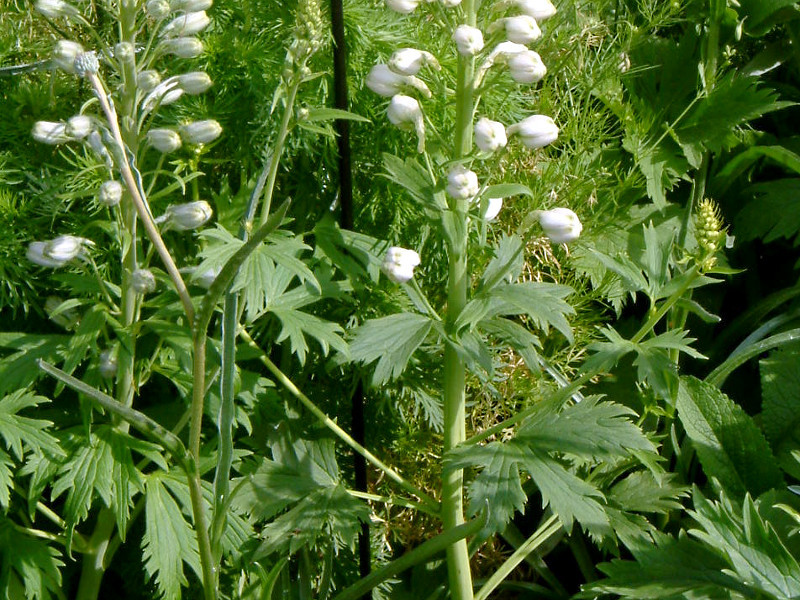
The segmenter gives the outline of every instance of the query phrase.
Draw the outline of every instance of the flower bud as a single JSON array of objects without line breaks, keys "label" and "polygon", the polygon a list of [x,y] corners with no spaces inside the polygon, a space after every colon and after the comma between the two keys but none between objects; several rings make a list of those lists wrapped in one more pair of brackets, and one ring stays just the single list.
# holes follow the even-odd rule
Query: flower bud
[{"label": "flower bud", "polygon": [[71,138],[66,134],[66,125],[62,123],[39,121],[34,124],[32,131],[32,136],[37,142],[54,145],[70,141]]},{"label": "flower bud", "polygon": [[487,198],[486,201],[486,208],[484,212],[483,217],[486,221],[491,221],[495,220],[503,206],[503,198]]},{"label": "flower bud", "polygon": [[163,128],[151,129],[147,134],[147,140],[157,151],[164,153],[169,153],[178,149],[182,146],[182,142],[178,133],[170,129]]},{"label": "flower bud", "polygon": [[206,223],[211,217],[213,212],[207,201],[196,201],[183,204],[169,206],[163,216],[157,222],[166,222],[167,227],[181,231],[196,229]]},{"label": "flower bud", "polygon": [[114,46],[114,56],[120,63],[129,63],[133,61],[135,54],[134,46],[129,42],[120,42]]},{"label": "flower bud", "polygon": [[53,62],[56,66],[69,73],[75,73],[74,67],[75,59],[78,55],[84,52],[84,48],[79,44],[75,42],[67,40],[59,40],[54,47],[53,56]]},{"label": "flower bud", "polygon": [[103,378],[107,379],[111,379],[116,375],[118,368],[118,362],[115,350],[113,349],[107,349],[102,351],[99,358],[98,370]]},{"label": "flower bud", "polygon": [[410,76],[416,75],[422,66],[429,65],[438,70],[441,68],[437,60],[431,53],[411,48],[404,48],[394,52],[389,61],[388,66],[390,70],[401,75]]},{"label": "flower bud", "polygon": [[61,262],[62,264],[70,261],[84,253],[86,246],[93,245],[93,242],[85,238],[69,235],[62,235],[45,243],[44,255],[53,260]]},{"label": "flower bud", "polygon": [[440,0],[443,6],[447,8],[453,8],[461,4],[462,0]]},{"label": "flower bud", "polygon": [[189,123],[180,127],[180,135],[184,142],[195,145],[200,144],[207,144],[218,138],[222,132],[222,126],[215,120],[203,120]]},{"label": "flower bud", "polygon": [[491,25],[488,30],[492,32],[500,28],[504,28],[509,41],[521,44],[528,44],[540,38],[542,33],[536,21],[533,17],[526,15],[519,15],[499,20]]},{"label": "flower bud", "polygon": [[137,87],[142,91],[146,93],[150,92],[156,88],[161,82],[161,75],[155,70],[146,70],[137,73]]},{"label": "flower bud", "polygon": [[170,0],[170,7],[172,11],[196,12],[200,11],[204,11],[210,8],[213,4],[213,0]]},{"label": "flower bud", "polygon": [[384,261],[382,264],[382,269],[389,278],[396,283],[405,283],[412,279],[414,275],[414,268],[420,264],[421,260],[419,254],[415,251],[399,247],[390,247],[387,251]]},{"label": "flower bud", "polygon": [[517,83],[535,83],[541,80],[546,74],[547,70],[539,54],[528,49],[527,51],[512,55],[507,60],[511,76]]},{"label": "flower bud", "polygon": [[151,18],[159,20],[165,18],[170,14],[170,4],[165,0],[149,0],[145,5],[145,11]]},{"label": "flower bud", "polygon": [[35,5],[35,9],[44,16],[52,19],[64,17],[68,18],[80,16],[80,12],[77,8],[62,0],[38,0]]},{"label": "flower bud", "polygon": [[61,267],[66,263],[63,261],[59,261],[48,257],[45,253],[47,242],[40,241],[36,241],[29,244],[26,254],[26,258],[30,261],[40,266],[51,268],[57,268]]},{"label": "flower bud", "polygon": [[406,82],[406,76],[394,72],[386,64],[377,64],[372,67],[366,79],[366,84],[369,89],[383,97],[391,97],[398,93]]},{"label": "flower bud", "polygon": [[207,27],[210,23],[210,19],[204,11],[195,11],[186,13],[175,18],[168,24],[164,28],[160,34],[164,37],[189,36],[197,34]]},{"label": "flower bud", "polygon": [[385,0],[386,6],[396,12],[403,14],[409,14],[415,10],[421,0]]},{"label": "flower bud", "polygon": [[81,77],[84,77],[91,74],[96,74],[99,70],[99,62],[97,55],[93,50],[88,52],[84,52],[77,55],[74,62],[74,69],[76,74]]},{"label": "flower bud", "polygon": [[98,192],[98,202],[108,207],[114,207],[120,203],[123,191],[123,188],[121,183],[115,180],[109,180],[102,184]]},{"label": "flower bud", "polygon": [[552,118],[544,115],[532,115],[522,121],[507,128],[507,134],[510,136],[516,133],[520,135],[522,143],[529,148],[534,149],[541,148],[550,144],[555,141],[558,137],[559,130]]},{"label": "flower bud", "polygon": [[151,111],[160,106],[165,106],[175,102],[184,94],[183,89],[179,88],[176,77],[171,77],[156,86],[142,102],[142,110],[146,113]]},{"label": "flower bud", "polygon": [[85,138],[93,131],[94,127],[93,121],[90,117],[83,115],[77,115],[70,118],[67,122],[65,128],[66,135],[75,140],[81,140]]},{"label": "flower bud", "polygon": [[424,152],[425,144],[425,133],[423,115],[419,104],[417,100],[411,97],[400,94],[393,96],[387,109],[387,116],[390,122],[402,130],[409,130],[414,129],[418,137],[418,152]]},{"label": "flower bud", "polygon": [[577,215],[571,209],[561,207],[546,211],[538,211],[538,220],[546,235],[552,243],[568,243],[575,240],[579,237],[582,230],[582,225]]},{"label": "flower bud", "polygon": [[475,143],[482,152],[493,152],[501,148],[506,146],[507,142],[505,127],[502,123],[485,118],[481,118],[475,125],[474,129]]},{"label": "flower bud", "polygon": [[208,90],[212,85],[212,81],[206,72],[199,71],[191,72],[177,76],[178,85],[186,94],[195,95],[201,94]]},{"label": "flower bud", "polygon": [[158,47],[160,53],[165,54],[171,54],[181,58],[189,59],[197,57],[203,52],[204,48],[203,43],[198,39],[194,37],[178,37],[171,39],[165,40],[160,43]]},{"label": "flower bud", "polygon": [[134,270],[131,276],[131,285],[134,291],[138,294],[144,294],[152,292],[156,289],[156,280],[151,270],[139,268]]},{"label": "flower bud", "polygon": [[512,4],[518,9],[526,15],[532,17],[538,21],[544,20],[552,16],[557,12],[555,7],[550,0],[512,0]]},{"label": "flower bud", "polygon": [[477,195],[480,188],[477,176],[474,172],[461,165],[457,165],[451,169],[447,176],[448,182],[446,190],[449,195],[456,199],[466,199],[471,198]]},{"label": "flower bud", "polygon": [[466,25],[460,25],[455,30],[452,37],[456,44],[459,54],[466,56],[473,56],[482,50],[484,46],[484,42],[483,35],[480,29]]},{"label": "flower bud", "polygon": [[106,165],[110,170],[113,166],[113,160],[103,141],[102,137],[99,132],[95,130],[88,135],[86,142],[93,151],[101,158],[105,161]]}]

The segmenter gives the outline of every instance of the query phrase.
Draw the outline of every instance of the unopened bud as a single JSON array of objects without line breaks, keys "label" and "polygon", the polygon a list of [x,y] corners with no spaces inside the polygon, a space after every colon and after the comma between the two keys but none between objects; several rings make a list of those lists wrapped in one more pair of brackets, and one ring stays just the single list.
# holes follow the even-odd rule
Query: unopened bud
[{"label": "unopened bud", "polygon": [[93,245],[93,241],[81,237],[69,235],[63,235],[46,242],[45,246],[44,253],[48,258],[65,263],[78,257],[84,253],[87,246]]},{"label": "unopened bud", "polygon": [[79,43],[67,40],[59,40],[54,47],[53,56],[53,62],[56,66],[69,73],[75,73],[74,65],[76,57],[80,54],[84,52],[84,49]]},{"label": "unopened bud", "polygon": [[81,140],[85,138],[93,131],[94,127],[93,121],[90,117],[83,115],[77,115],[72,117],[67,121],[65,129],[66,135],[75,140]]},{"label": "unopened bud", "polygon": [[456,199],[466,199],[471,198],[477,195],[480,189],[477,174],[462,165],[457,165],[451,169],[447,176],[448,182],[446,190],[449,195]]},{"label": "unopened bud", "polygon": [[402,130],[415,130],[418,138],[418,153],[424,152],[425,146],[425,131],[423,115],[419,104],[417,100],[411,97],[400,94],[393,96],[387,109],[387,116],[390,122]]},{"label": "unopened bud", "polygon": [[147,269],[142,269],[140,268],[133,271],[131,278],[131,285],[134,291],[138,294],[144,294],[152,292],[156,289],[156,281],[155,277],[151,271]]},{"label": "unopened bud", "polygon": [[197,34],[207,27],[210,23],[210,19],[204,11],[197,11],[183,14],[173,19],[170,23],[165,26],[161,33],[162,37],[191,36]]},{"label": "unopened bud", "polygon": [[387,276],[393,281],[397,283],[405,283],[412,279],[414,275],[414,268],[418,266],[421,262],[420,256],[416,251],[407,249],[400,247],[390,247],[387,251],[382,265],[382,269]]},{"label": "unopened bud", "polygon": [[549,238],[552,243],[568,243],[575,240],[579,237],[582,230],[582,225],[577,215],[571,209],[560,207],[546,211],[538,211],[538,219],[546,236]]},{"label": "unopened bud", "polygon": [[170,129],[163,128],[151,129],[147,134],[147,140],[157,151],[164,153],[169,153],[179,149],[182,145],[181,137],[178,133]]},{"label": "unopened bud", "polygon": [[114,46],[114,55],[117,60],[122,63],[129,63],[133,61],[135,54],[134,46],[129,42],[120,42]]},{"label": "unopened bud", "polygon": [[88,52],[84,52],[77,55],[74,62],[74,69],[76,74],[81,77],[84,77],[91,74],[96,74],[99,70],[99,62],[97,55],[93,50]]},{"label": "unopened bud", "polygon": [[517,83],[535,83],[543,79],[547,72],[547,70],[539,54],[528,49],[527,51],[511,55],[507,60],[511,76]]},{"label": "unopened bud", "polygon": [[102,184],[98,192],[98,202],[108,207],[114,207],[120,203],[123,192],[122,184],[118,181],[114,180],[109,180]]},{"label": "unopened bud", "polygon": [[419,4],[421,0],[385,0],[386,6],[392,10],[401,14],[409,14],[415,10]]},{"label": "unopened bud", "polygon": [[170,0],[170,7],[172,11],[194,12],[208,10],[213,4],[213,0]]},{"label": "unopened bud", "polygon": [[551,117],[543,115],[532,115],[522,121],[507,128],[507,135],[519,134],[522,143],[529,148],[534,149],[541,148],[550,144],[558,139],[559,129]]},{"label": "unopened bud", "polygon": [[100,353],[98,370],[103,378],[107,379],[111,379],[116,375],[118,368],[118,362],[115,350],[113,349],[107,349]]},{"label": "unopened bud", "polygon": [[556,9],[550,0],[511,0],[510,4],[511,4],[525,14],[536,19],[538,21],[544,20],[556,14]]},{"label": "unopened bud", "polygon": [[189,123],[180,127],[180,135],[184,142],[194,145],[203,144],[207,144],[218,138],[222,132],[222,127],[216,120],[203,120]]},{"label": "unopened bud", "polygon": [[142,91],[146,93],[150,92],[158,86],[161,81],[161,75],[155,70],[147,70],[137,73],[137,87]]},{"label": "unopened bud", "polygon": [[169,206],[163,216],[158,219],[159,222],[165,222],[167,227],[181,231],[196,229],[206,223],[211,217],[213,213],[210,205],[205,201],[196,201],[183,204]]},{"label": "unopened bud", "polygon": [[212,284],[221,271],[220,267],[215,268],[210,268],[200,272],[195,271],[192,277],[192,281],[203,288],[208,289]]},{"label": "unopened bud", "polygon": [[419,50],[412,48],[404,48],[394,52],[389,61],[387,66],[393,71],[401,75],[410,76],[416,75],[422,66],[429,65],[438,70],[441,68],[436,58],[429,52]]},{"label": "unopened bud", "polygon": [[77,8],[62,0],[38,0],[35,5],[35,9],[44,16],[52,19],[64,17],[68,18],[73,17],[80,16],[80,12]]},{"label": "unopened bud", "polygon": [[165,40],[160,43],[158,47],[161,54],[170,54],[178,57],[187,59],[194,58],[202,54],[204,47],[202,42],[198,39],[194,37],[177,37],[177,38]]},{"label": "unopened bud", "polygon": [[488,31],[493,32],[504,28],[509,41],[521,44],[528,44],[540,38],[542,33],[536,21],[533,17],[526,15],[519,15],[502,19],[493,23],[489,26]]},{"label": "unopened bud", "polygon": [[38,121],[34,125],[32,132],[33,137],[37,142],[54,145],[70,141],[71,138],[66,134],[66,125],[62,123],[42,121]]},{"label": "unopened bud", "polygon": [[502,123],[485,118],[481,118],[474,127],[475,143],[482,152],[493,152],[507,145],[507,137],[505,127]]},{"label": "unopened bud", "polygon": [[486,201],[486,208],[484,212],[483,217],[486,221],[492,221],[496,219],[503,205],[503,198],[487,198]]},{"label": "unopened bud", "polygon": [[159,20],[164,18],[170,14],[170,4],[165,0],[149,0],[145,5],[145,11],[151,18]]},{"label": "unopened bud", "polygon": [[177,76],[178,86],[186,93],[192,95],[202,94],[212,86],[212,81],[208,74],[200,71],[196,71],[180,75]]},{"label": "unopened bud", "polygon": [[484,39],[481,30],[467,25],[460,25],[455,30],[452,37],[456,44],[459,54],[466,56],[473,56],[482,50],[484,46]]}]

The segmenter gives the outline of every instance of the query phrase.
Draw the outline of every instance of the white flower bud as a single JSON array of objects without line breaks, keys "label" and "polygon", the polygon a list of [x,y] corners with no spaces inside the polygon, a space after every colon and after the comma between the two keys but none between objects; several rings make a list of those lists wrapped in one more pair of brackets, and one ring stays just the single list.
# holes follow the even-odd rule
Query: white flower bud
[{"label": "white flower bud", "polygon": [[189,59],[194,58],[202,54],[204,47],[202,42],[198,39],[194,37],[179,37],[162,41],[158,47],[160,54],[171,54],[181,58]]},{"label": "white flower bud", "polygon": [[399,247],[390,247],[387,251],[384,261],[382,264],[382,269],[389,278],[396,283],[405,283],[412,279],[414,275],[414,268],[420,264],[421,260],[419,254],[415,251]]},{"label": "white flower bud", "polygon": [[105,161],[106,165],[110,170],[113,166],[113,160],[108,150],[105,145],[99,132],[95,131],[92,131],[87,138],[86,142],[93,151],[101,158]]},{"label": "white flower bud", "polygon": [[550,144],[558,138],[559,129],[556,125],[552,118],[544,115],[532,115],[522,121],[507,128],[507,135],[510,136],[516,133],[520,135],[522,143],[529,148],[534,149],[541,148]]},{"label": "white flower bud", "polygon": [[208,90],[212,85],[212,81],[206,72],[197,71],[195,72],[191,72],[177,76],[178,85],[186,94],[195,95],[201,94]]},{"label": "white flower bud", "polygon": [[629,70],[631,66],[631,62],[630,57],[627,53],[623,52],[620,55],[620,61],[618,65],[618,68],[621,73],[625,73]]},{"label": "white flower bud", "polygon": [[556,14],[556,9],[550,0],[512,0],[512,4],[524,14],[534,18],[538,21],[544,20]]},{"label": "white flower bud", "polygon": [[195,145],[200,144],[207,144],[218,138],[222,132],[222,127],[216,120],[203,120],[189,123],[180,127],[180,135],[184,142]]},{"label": "white flower bud", "polygon": [[441,68],[437,60],[431,53],[411,48],[404,48],[394,52],[389,61],[388,66],[390,70],[401,75],[410,76],[416,75],[422,66],[429,65],[438,70]]},{"label": "white flower bud", "polygon": [[137,73],[137,87],[142,91],[146,93],[150,92],[156,88],[161,82],[161,75],[155,70],[146,70]]},{"label": "white flower bud", "polygon": [[76,74],[81,77],[84,77],[91,74],[96,74],[99,70],[99,62],[97,55],[93,50],[88,52],[84,52],[77,55],[74,62],[74,69]]},{"label": "white flower bud", "polygon": [[411,97],[400,94],[393,96],[387,109],[387,116],[390,122],[402,130],[415,130],[418,138],[418,152],[424,152],[425,144],[425,132],[423,115],[419,104],[417,100]]},{"label": "white flower bud", "polygon": [[65,128],[66,135],[75,140],[81,140],[85,138],[93,131],[94,127],[93,121],[90,117],[83,115],[77,115],[70,118],[67,122]]},{"label": "white flower bud", "polygon": [[165,106],[175,102],[184,94],[184,90],[178,87],[178,82],[175,77],[171,77],[156,86],[142,102],[142,111],[147,113],[153,110],[158,106]]},{"label": "white flower bud", "polygon": [[134,270],[131,277],[131,285],[134,291],[138,294],[144,294],[152,292],[156,289],[156,280],[151,270],[139,268]]},{"label": "white flower bud", "polygon": [[474,56],[484,48],[484,42],[483,35],[480,29],[466,25],[460,25],[455,30],[452,37],[456,44],[459,54],[466,56]]},{"label": "white flower bud", "polygon": [[377,64],[372,67],[366,79],[366,84],[369,89],[383,97],[391,97],[398,93],[406,82],[407,77],[394,72],[386,64]]},{"label": "white flower bud", "polygon": [[54,47],[53,56],[53,62],[56,66],[69,73],[75,73],[74,65],[76,57],[80,54],[84,52],[84,48],[79,44],[75,42],[67,40],[59,40]]},{"label": "white flower bud", "polygon": [[147,140],[157,151],[164,153],[169,153],[179,149],[182,145],[181,137],[178,133],[170,129],[163,128],[151,129],[147,134]]},{"label": "white flower bud", "polygon": [[511,76],[517,83],[535,83],[541,80],[547,74],[547,69],[542,60],[539,54],[534,51],[528,50],[527,51],[509,56],[507,60]]},{"label": "white flower bud", "polygon": [[169,206],[164,215],[157,220],[157,222],[166,222],[166,227],[182,231],[195,229],[206,223],[211,217],[213,213],[210,205],[205,201],[196,201],[183,204]]},{"label": "white flower bud", "polygon": [[457,6],[461,4],[462,0],[440,0],[443,6],[444,6],[448,8],[452,8]]},{"label": "white flower bud", "polygon": [[115,350],[114,349],[107,349],[100,353],[98,370],[103,378],[107,379],[111,379],[116,375],[118,368],[118,362]]},{"label": "white flower bud", "polygon": [[546,211],[538,211],[538,219],[546,235],[552,243],[567,243],[578,239],[582,230],[582,225],[577,215],[572,210],[561,207]]},{"label": "white flower bud", "polygon": [[491,221],[495,220],[503,206],[503,198],[487,198],[486,201],[486,208],[483,217],[486,221]]},{"label": "white flower bud", "polygon": [[134,46],[129,42],[120,42],[114,46],[114,57],[122,63],[129,63],[133,61],[135,54]]},{"label": "white flower bud", "polygon": [[98,202],[108,207],[114,207],[120,203],[123,191],[123,188],[121,183],[115,180],[110,180],[103,183],[100,187],[98,193]]},{"label": "white flower bud", "polygon": [[385,0],[386,6],[396,12],[403,14],[409,14],[415,10],[421,0]]},{"label": "white flower bud", "polygon": [[80,12],[77,8],[62,0],[39,0],[35,5],[35,9],[44,16],[52,19],[64,17],[73,17],[80,16]]},{"label": "white flower bud", "polygon": [[542,33],[536,21],[533,17],[526,15],[519,15],[499,20],[491,25],[488,30],[492,32],[500,28],[504,28],[509,41],[520,44],[528,44],[540,38]]},{"label": "white flower bud", "polygon": [[66,263],[63,261],[59,261],[48,257],[45,253],[47,242],[36,241],[29,244],[26,254],[26,258],[30,261],[40,266],[51,268],[57,268],[61,267]]},{"label": "white flower bud", "polygon": [[474,172],[461,165],[457,165],[450,170],[447,177],[448,183],[446,190],[449,195],[456,199],[466,199],[471,198],[477,195],[480,188],[477,176]]},{"label": "white flower bud", "polygon": [[66,134],[66,125],[62,123],[39,121],[34,124],[32,131],[32,136],[37,142],[54,145],[70,141],[71,138]]},{"label": "white flower bud", "polygon": [[213,4],[213,0],[170,0],[170,7],[172,11],[196,12],[200,11],[204,11],[210,8]]},{"label": "white flower bud", "polygon": [[78,257],[84,253],[87,246],[93,245],[93,242],[85,238],[69,235],[62,235],[45,243],[44,255],[52,260],[61,262],[62,264],[70,261]]},{"label": "white flower bud", "polygon": [[187,12],[175,18],[168,24],[164,28],[160,34],[164,37],[189,36],[197,34],[207,27],[211,22],[205,11]]},{"label": "white flower bud", "polygon": [[145,11],[151,18],[159,20],[164,18],[170,14],[170,4],[165,0],[149,0],[145,5]]},{"label": "white flower bud", "polygon": [[493,152],[501,148],[506,146],[507,142],[505,127],[502,123],[483,117],[474,126],[475,143],[482,152]]}]

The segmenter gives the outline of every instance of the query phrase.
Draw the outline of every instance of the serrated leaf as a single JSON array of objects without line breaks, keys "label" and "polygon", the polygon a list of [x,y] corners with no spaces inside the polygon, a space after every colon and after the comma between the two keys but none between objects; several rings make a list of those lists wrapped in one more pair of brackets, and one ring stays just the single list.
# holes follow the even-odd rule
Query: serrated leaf
[{"label": "serrated leaf", "polygon": [[320,485],[306,474],[295,469],[288,465],[284,465],[269,459],[262,459],[256,470],[252,473],[241,479],[234,480],[234,485],[238,490],[233,503],[241,510],[258,520],[264,520],[270,518],[290,505],[301,500],[313,491],[319,489]]},{"label": "serrated leaf", "polygon": [[682,510],[682,505],[678,499],[687,495],[687,487],[675,483],[676,475],[671,472],[657,479],[650,471],[636,471],[629,474],[612,486],[608,493],[608,501],[628,511],[663,514],[673,510]]},{"label": "serrated leaf", "polygon": [[10,501],[10,491],[14,484],[14,478],[12,470],[14,463],[9,455],[4,450],[0,449],[0,505],[4,510],[8,509]]},{"label": "serrated leaf", "polygon": [[482,195],[482,197],[489,198],[506,198],[518,195],[524,195],[530,197],[535,196],[528,186],[518,183],[502,183],[504,184],[499,184],[487,186]]},{"label": "serrated leaf", "polygon": [[275,342],[279,343],[289,338],[292,352],[297,356],[300,363],[304,365],[308,346],[304,338],[309,337],[314,339],[320,344],[323,354],[327,356],[331,348],[346,355],[349,347],[340,335],[344,330],[336,323],[324,320],[314,315],[302,311],[287,309],[277,309],[272,311],[281,323],[282,328]]},{"label": "serrated leaf", "polygon": [[18,390],[0,400],[0,435],[3,439],[7,448],[11,450],[18,460],[22,460],[26,448],[45,453],[54,458],[61,457],[65,455],[56,438],[45,431],[53,426],[53,422],[19,415],[22,410],[29,408],[34,408],[43,403],[50,401],[46,398],[35,394],[27,390]]},{"label": "serrated leaf", "polygon": [[521,325],[510,320],[498,317],[493,319],[479,322],[479,329],[488,334],[506,343],[522,357],[530,371],[535,372],[540,368],[540,360],[536,349],[541,347],[541,342],[537,336]]},{"label": "serrated leaf", "polygon": [[144,564],[149,579],[155,578],[160,595],[165,600],[181,600],[181,587],[188,585],[183,569],[183,561],[192,566],[200,563],[196,537],[190,525],[186,521],[178,505],[163,483],[164,473],[156,472],[148,476],[146,482],[145,513],[145,530],[142,540]]},{"label": "serrated leaf", "polygon": [[781,455],[800,447],[800,350],[786,347],[773,353],[767,358],[760,361],[762,394],[763,398],[761,421],[766,436],[776,454]]},{"label": "serrated leaf", "polygon": [[744,206],[737,216],[735,222],[735,232],[746,240],[762,238],[764,242],[770,242],[782,237],[791,239],[800,233],[800,179],[782,179],[760,183],[749,187],[746,192],[751,194],[756,198]]},{"label": "serrated leaf", "polygon": [[28,387],[39,378],[41,372],[37,364],[38,359],[52,361],[59,351],[69,343],[71,336],[51,334],[41,335],[10,332],[0,333],[0,348],[9,349],[17,351],[0,359],[0,395]]},{"label": "serrated leaf", "polygon": [[69,342],[62,370],[68,374],[72,374],[77,366],[82,362],[89,349],[97,347],[97,340],[106,322],[107,310],[100,304],[94,304],[82,316],[79,324]]},{"label": "serrated leaf", "polygon": [[[59,569],[65,565],[59,558],[59,552],[43,541],[26,535],[14,528],[11,521],[0,515],[0,592],[10,600],[10,596],[7,596],[13,578],[18,577],[24,589],[24,595],[27,600],[49,600],[53,598],[64,598],[61,589],[61,574]],[[13,599],[21,598],[21,595]]]},{"label": "serrated leaf", "polygon": [[350,354],[353,361],[369,364],[378,360],[373,376],[373,385],[380,385],[401,375],[414,351],[422,344],[432,327],[432,322],[427,316],[406,312],[367,321],[355,331],[354,338],[350,344]]},{"label": "serrated leaf", "polygon": [[436,201],[434,185],[427,170],[414,158],[402,159],[396,156],[388,154],[383,154],[383,162],[386,173],[385,177],[404,188],[415,200],[427,208],[435,207],[446,208],[446,205],[442,205]]},{"label": "serrated leaf", "polygon": [[699,459],[707,476],[717,478],[725,489],[736,495],[742,495],[746,492],[757,494],[782,485],[783,478],[767,441],[749,416],[716,387],[691,377],[681,377],[677,403],[678,416],[696,450]]},{"label": "serrated leaf", "polygon": [[524,263],[524,257],[522,240],[517,236],[509,236],[504,234],[499,241],[495,249],[493,257],[489,263],[481,279],[481,288],[488,289],[506,280],[514,281],[520,276]]}]

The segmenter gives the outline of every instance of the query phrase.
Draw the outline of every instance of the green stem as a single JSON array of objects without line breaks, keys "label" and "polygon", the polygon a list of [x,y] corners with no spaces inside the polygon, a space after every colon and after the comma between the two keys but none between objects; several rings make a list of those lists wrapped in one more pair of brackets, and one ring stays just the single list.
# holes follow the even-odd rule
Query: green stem
[{"label": "green stem", "polygon": [[769,350],[788,344],[795,343],[800,340],[800,328],[796,328],[767,338],[746,348],[739,349],[726,360],[711,372],[705,379],[705,381],[720,388],[729,375],[737,368],[749,360]]}]

